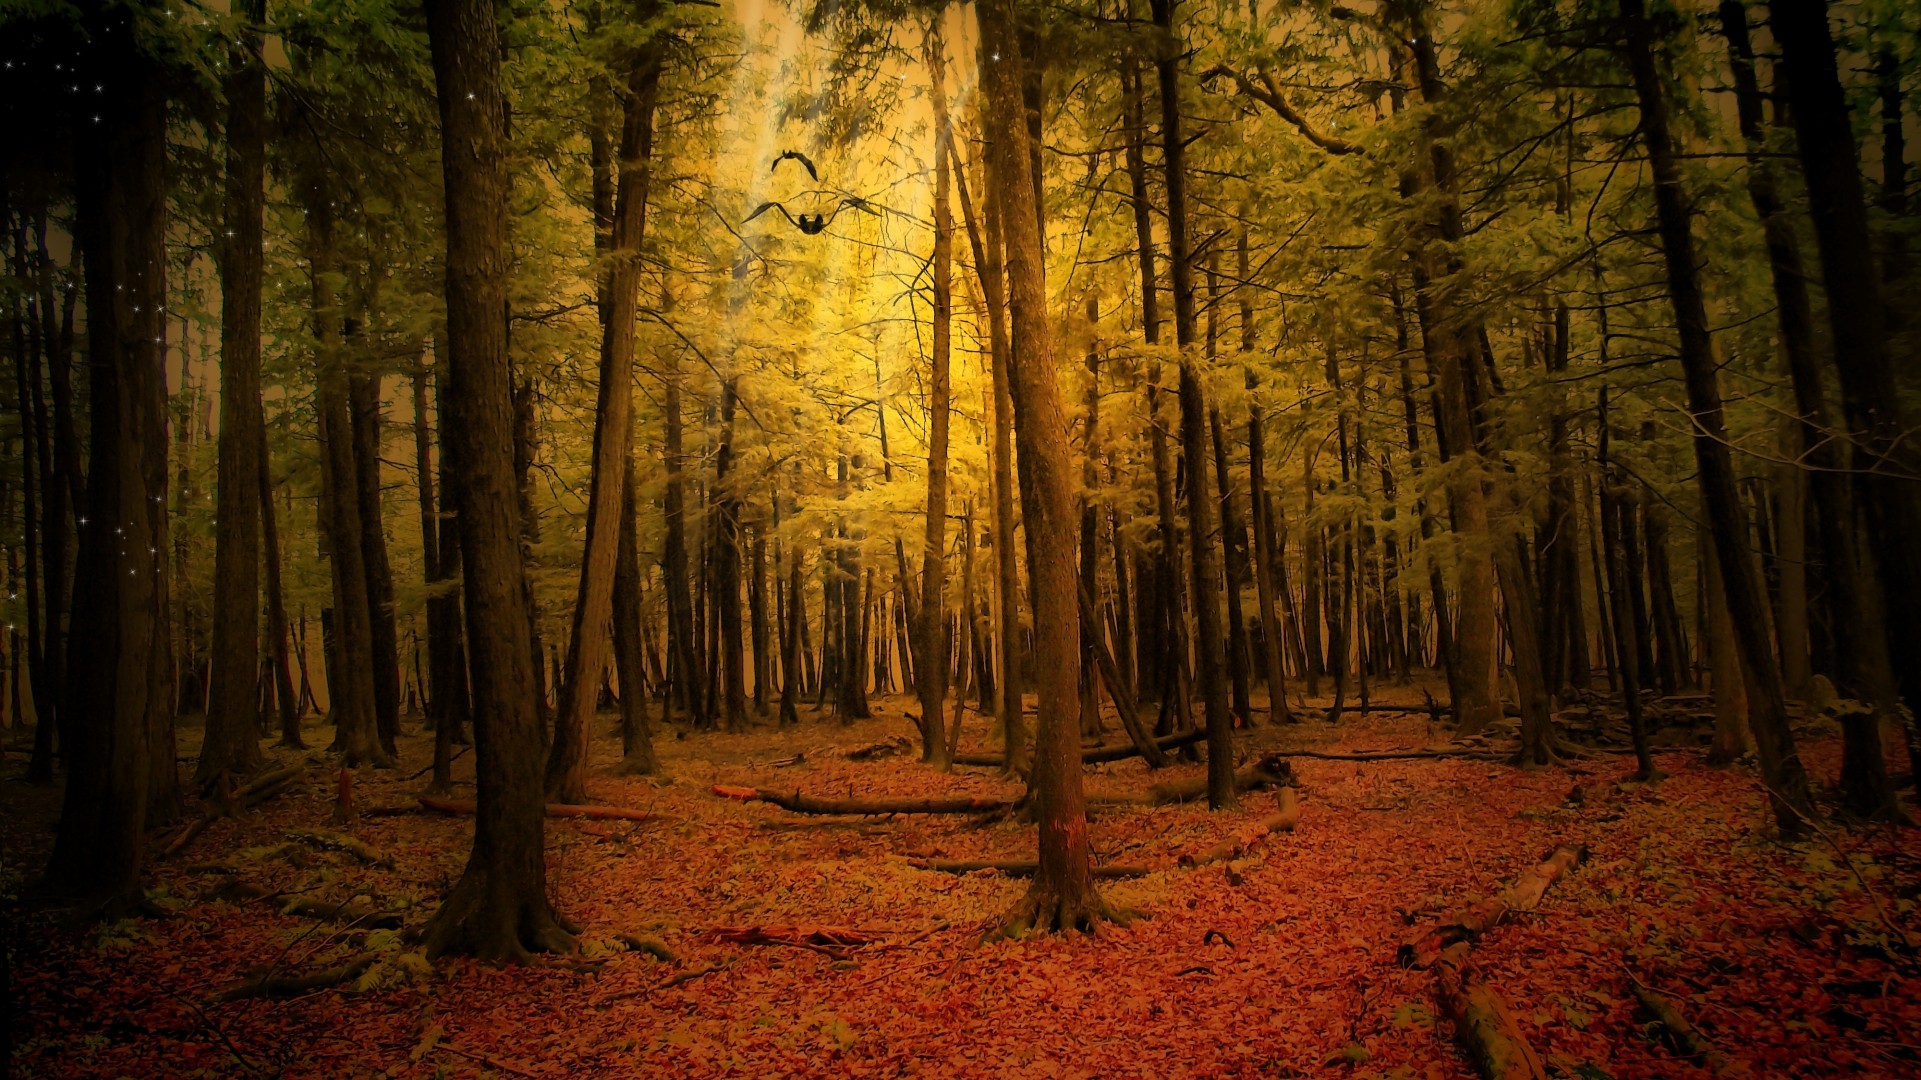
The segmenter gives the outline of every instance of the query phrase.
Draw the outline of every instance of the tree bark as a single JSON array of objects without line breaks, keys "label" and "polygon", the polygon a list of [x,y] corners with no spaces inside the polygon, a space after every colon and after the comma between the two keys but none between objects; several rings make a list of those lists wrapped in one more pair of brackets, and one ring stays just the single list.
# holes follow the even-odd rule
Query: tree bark
[{"label": "tree bark", "polygon": [[224,90],[227,104],[223,222],[226,235],[219,268],[221,280],[221,375],[211,683],[205,738],[194,780],[204,788],[220,783],[223,776],[247,776],[261,765],[256,679],[258,672],[259,590],[258,586],[260,494],[258,480],[262,417],[260,394],[260,321],[266,139],[265,73],[257,24],[264,22],[265,0],[249,0],[237,11],[246,24],[231,54]]},{"label": "tree bark", "polygon": [[1191,562],[1191,588],[1196,624],[1197,662],[1208,735],[1209,802],[1212,809],[1232,808],[1239,797],[1233,786],[1232,716],[1229,710],[1220,606],[1221,570],[1216,544],[1214,507],[1208,496],[1208,443],[1207,410],[1197,358],[1187,355],[1195,340],[1194,292],[1187,234],[1184,151],[1179,100],[1179,48],[1174,25],[1175,0],[1152,0],[1153,19],[1165,37],[1156,60],[1162,111],[1161,135],[1167,182],[1170,278],[1175,308],[1176,344],[1182,350],[1179,387],[1183,463],[1188,487],[1187,513]]},{"label": "tree bark", "polygon": [[429,0],[426,11],[441,122],[447,234],[446,299],[451,372],[449,429],[454,433],[452,498],[460,524],[475,711],[477,810],[473,849],[463,875],[425,930],[428,955],[461,952],[492,960],[524,960],[533,949],[570,950],[573,944],[546,897],[539,715],[534,698],[532,650],[519,544],[520,522],[513,454],[513,390],[507,350],[506,134],[495,7],[484,0]]},{"label": "tree bark", "polygon": [[1044,278],[1045,253],[1020,87],[1025,65],[1010,0],[984,0],[980,8],[982,49],[1001,58],[986,64],[984,108],[994,120],[997,202],[1003,204],[1012,337],[1017,362],[1008,364],[1016,436],[1020,444],[1028,560],[1036,626],[1048,628],[1035,636],[1038,717],[1031,783],[1039,822],[1038,871],[1029,892],[1004,921],[1003,930],[1011,934],[1086,926],[1111,913],[1093,887],[1076,724],[1080,624],[1075,580],[1074,479],[1058,385]]},{"label": "tree bark", "polygon": [[398,641],[394,607],[394,590],[385,534],[380,475],[381,449],[379,375],[354,375],[349,382],[348,398],[353,447],[354,488],[359,505],[360,540],[367,587],[376,734],[385,756],[396,757],[400,707]]},{"label": "tree bark", "polygon": [[135,39],[133,11],[95,8],[87,16],[86,77],[105,88],[95,98],[102,122],[76,131],[75,205],[87,300],[90,424],[85,520],[79,538],[71,639],[86,643],[70,665],[67,698],[73,717],[67,783],[47,882],[55,891],[100,903],[92,910],[122,909],[136,900],[156,755],[171,769],[172,747],[164,735],[171,718],[168,618],[165,389],[164,377],[166,94],[158,65]]},{"label": "tree bark", "polygon": [[1782,833],[1797,836],[1812,805],[1807,780],[1788,725],[1778,668],[1767,633],[1760,588],[1746,551],[1747,528],[1724,428],[1720,390],[1693,241],[1688,205],[1669,132],[1664,89],[1655,63],[1654,34],[1642,0],[1622,0],[1628,60],[1641,108],[1643,137],[1655,182],[1656,208],[1671,298],[1675,313],[1702,496],[1723,579],[1743,669],[1750,675],[1751,725],[1762,772]]},{"label": "tree bark", "polygon": [[600,299],[603,331],[585,543],[552,747],[546,764],[545,789],[550,802],[584,803],[590,720],[594,712],[599,681],[607,660],[608,628],[612,614],[631,445],[634,330],[653,143],[654,111],[661,66],[657,47],[651,41],[636,48],[627,61],[614,209]]},{"label": "tree bark", "polygon": [[917,687],[922,719],[922,759],[944,770],[951,765],[953,749],[945,738],[945,701],[949,676],[945,566],[950,397],[952,219],[950,204],[949,146],[951,139],[945,89],[945,40],[939,29],[941,16],[937,11],[931,18],[922,56],[929,73],[930,99],[934,120],[935,184],[933,198],[934,243],[930,271],[932,292],[927,491],[916,654]]}]

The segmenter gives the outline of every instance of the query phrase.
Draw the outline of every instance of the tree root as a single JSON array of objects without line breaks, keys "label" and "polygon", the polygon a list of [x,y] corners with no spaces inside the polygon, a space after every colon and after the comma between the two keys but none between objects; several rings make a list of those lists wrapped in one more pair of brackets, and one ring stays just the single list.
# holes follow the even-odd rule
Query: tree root
[{"label": "tree root", "polygon": [[430,959],[452,954],[470,955],[484,961],[504,964],[531,963],[535,952],[570,954],[578,948],[568,924],[557,914],[543,892],[516,881],[495,881],[491,872],[472,862],[424,930],[425,954]]},{"label": "tree root", "polygon": [[1091,885],[1080,897],[1064,895],[1053,884],[1037,878],[1033,887],[1008,913],[988,936],[989,940],[1018,940],[1031,936],[1071,930],[1094,934],[1103,922],[1126,927],[1135,917],[1135,913],[1108,903]]}]

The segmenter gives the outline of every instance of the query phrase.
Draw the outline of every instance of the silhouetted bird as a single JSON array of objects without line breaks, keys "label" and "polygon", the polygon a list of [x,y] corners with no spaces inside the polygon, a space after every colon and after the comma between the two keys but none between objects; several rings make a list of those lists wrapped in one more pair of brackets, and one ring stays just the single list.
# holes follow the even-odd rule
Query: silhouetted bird
[{"label": "silhouetted bird", "polygon": [[878,216],[878,211],[874,210],[865,200],[845,196],[830,214],[791,213],[782,203],[774,201],[763,202],[743,220],[742,225],[751,221],[770,209],[776,209],[804,234],[813,235],[821,233],[842,211],[851,208]]},{"label": "silhouetted bird", "polygon": [[782,162],[790,159],[799,161],[812,178],[818,182],[819,177],[814,163],[805,155],[797,151],[787,150],[781,153],[770,166],[770,172],[776,170]]}]

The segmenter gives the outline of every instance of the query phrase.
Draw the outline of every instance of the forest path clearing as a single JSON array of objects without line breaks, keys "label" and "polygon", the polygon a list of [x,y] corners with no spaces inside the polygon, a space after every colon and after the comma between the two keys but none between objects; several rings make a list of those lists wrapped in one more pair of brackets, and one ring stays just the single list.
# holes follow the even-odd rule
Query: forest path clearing
[{"label": "forest path clearing", "polygon": [[[1558,842],[1590,846],[1589,863],[1552,887],[1540,908],[1486,935],[1473,956],[1551,1068],[1574,1076],[1675,1076],[1691,1068],[1642,1036],[1626,971],[1676,997],[1701,1031],[1760,1075],[1897,1075],[1908,1068],[1921,992],[1874,944],[1885,932],[1853,877],[1820,841],[1789,850],[1773,843],[1751,773],[1707,769],[1693,752],[1664,753],[1665,783],[1623,786],[1633,761],[1605,754],[1570,770],[1520,771],[1478,759],[1297,762],[1302,822],[1233,863],[1183,870],[1175,862],[1269,816],[1275,796],[1257,792],[1223,816],[1196,805],[1103,809],[1089,825],[1097,861],[1156,867],[1144,878],[1102,883],[1107,898],[1151,916],[1095,936],[981,944],[980,929],[1022,895],[1025,883],[991,872],[956,875],[914,869],[908,858],[1031,859],[1032,826],[967,816],[820,818],[712,797],[712,783],[757,785],[820,796],[1018,795],[1020,786],[979,768],[942,776],[904,755],[850,762],[843,751],[913,730],[890,698],[859,725],[807,716],[798,732],[660,734],[665,780],[609,775],[617,744],[597,737],[592,801],[655,812],[652,821],[548,820],[549,880],[562,913],[582,926],[583,956],[548,967],[502,970],[454,960],[422,973],[395,934],[277,914],[263,901],[211,899],[226,877],[333,903],[357,896],[415,926],[461,869],[472,817],[411,813],[366,818],[344,830],[396,860],[392,870],[337,852],[285,847],[288,830],[324,825],[335,799],[329,771],[239,821],[219,820],[183,855],[155,867],[154,890],[178,917],[116,925],[84,945],[60,935],[15,942],[17,1075],[210,1075],[499,1075],[1472,1076],[1434,1016],[1431,975],[1397,967],[1394,951],[1410,927],[1502,887]],[[284,953],[286,970],[315,970],[371,948],[382,958],[352,989],[212,1006],[211,995]],[[1254,729],[1254,744],[1348,750],[1427,745],[1425,716],[1379,713],[1340,724]],[[1909,832],[1840,834],[1876,861],[1863,872],[1911,935],[1920,869]],[[9,872],[35,866],[46,841],[46,792],[7,784]],[[410,731],[398,770],[357,773],[353,790],[360,809],[409,803],[432,740]],[[717,941],[712,930],[750,927],[796,936],[845,929],[872,943],[822,949]],[[1089,791],[1141,790],[1151,780],[1139,759],[1089,767]],[[1835,775],[1838,740],[1808,740],[1815,775]],[[623,939],[664,943],[672,962],[632,950]],[[987,745],[985,726],[970,713],[966,744]],[[1191,763],[1154,777],[1200,773]]]}]

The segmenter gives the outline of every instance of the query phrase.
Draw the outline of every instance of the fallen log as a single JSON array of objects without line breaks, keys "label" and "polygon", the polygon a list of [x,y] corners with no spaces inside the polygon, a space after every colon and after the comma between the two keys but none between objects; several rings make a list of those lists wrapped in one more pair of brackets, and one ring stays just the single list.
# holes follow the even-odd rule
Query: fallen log
[{"label": "fallen log", "polygon": [[[1081,756],[1083,765],[1123,760],[1141,755],[1140,749],[1131,742],[1116,745],[1082,749]],[[1204,729],[1198,728],[1153,740],[1153,745],[1165,752],[1205,740]],[[959,765],[987,767],[1002,767],[1005,758],[999,754],[979,753],[961,753],[955,755],[954,764]]]},{"label": "fallen log", "polygon": [[1297,757],[1317,760],[1348,761],[1414,760],[1427,759],[1462,758],[1482,760],[1506,760],[1510,755],[1501,752],[1474,748],[1446,749],[1429,748],[1417,750],[1358,751],[1354,752],[1327,752],[1304,750],[1277,750],[1272,753],[1280,757]]},{"label": "fallen log", "polygon": [[[909,860],[909,864],[917,869],[960,875],[991,869],[1009,877],[1032,877],[1037,871],[1037,863],[1032,861],[1006,860],[916,859]],[[1145,876],[1155,871],[1150,867],[1135,865],[1104,865],[1091,867],[1092,876],[1098,879],[1121,879]]]},{"label": "fallen log", "polygon": [[370,929],[397,929],[403,924],[399,912],[375,909],[366,904],[351,900],[335,903],[312,900],[298,900],[280,909],[280,913]]},{"label": "fallen log", "polygon": [[[545,811],[547,816],[552,817],[643,821],[656,820],[658,816],[651,812],[615,806],[579,804],[546,804]],[[476,812],[476,800],[421,795],[416,798],[422,808],[449,814],[472,814]]]},{"label": "fallen log", "polygon": [[834,815],[943,814],[998,812],[1014,808],[1017,800],[1012,798],[959,796],[945,797],[848,799],[822,799],[795,793],[788,795],[764,789],[726,785],[714,785],[710,791],[717,796],[748,802],[767,802],[795,813]]},{"label": "fallen log", "polygon": [[231,799],[216,806],[184,827],[167,845],[159,855],[159,859],[166,859],[184,849],[215,821],[235,810],[247,808],[281,793],[303,773],[303,766],[293,765],[261,774],[233,795]]},{"label": "fallen log", "polygon": [[[1121,673],[1102,635],[1094,632],[1084,639],[1091,647],[1097,660],[1097,668],[1133,748],[1141,756],[1150,769],[1160,769],[1168,764],[1167,756],[1137,715],[1131,687]],[[1079,592],[1082,626],[1097,627],[1103,625],[1096,606],[1084,583]]]},{"label": "fallen log", "polygon": [[1586,857],[1585,847],[1562,845],[1556,847],[1540,864],[1525,873],[1506,889],[1470,908],[1451,914],[1434,925],[1417,931],[1400,945],[1396,957],[1404,967],[1429,968],[1440,960],[1445,951],[1457,943],[1470,942],[1506,920],[1515,913],[1534,909],[1552,884],[1577,867]]},{"label": "fallen log", "polygon": [[298,976],[275,976],[269,971],[228,988],[217,996],[218,1001],[231,1001],[256,997],[285,997],[339,984],[356,978],[376,961],[377,953],[365,952],[338,966]]},{"label": "fallen log", "polygon": [[859,930],[823,927],[810,930],[796,927],[718,927],[708,930],[704,935],[714,942],[748,945],[795,947],[817,952],[835,959],[847,959],[856,950],[880,940],[875,935]]},{"label": "fallen log", "polygon": [[1454,1024],[1456,1041],[1484,1080],[1548,1080],[1543,1060],[1521,1034],[1504,1000],[1473,972],[1460,964],[1468,947],[1463,943],[1454,946],[1447,959],[1435,966],[1437,997],[1441,1013]]},{"label": "fallen log", "polygon": [[1630,988],[1642,1008],[1663,1030],[1669,1044],[1679,1055],[1705,1065],[1716,1074],[1723,1074],[1730,1064],[1687,1019],[1673,1000],[1645,985],[1630,974]]},{"label": "fallen log", "polygon": [[[1183,780],[1168,781],[1153,785],[1144,798],[1119,797],[1088,800],[1090,804],[1105,803],[1163,805],[1182,803],[1204,798],[1207,793],[1207,777],[1203,775]],[[1235,773],[1236,791],[1242,793],[1259,788],[1271,787],[1275,788],[1288,787],[1294,784],[1291,766],[1283,756],[1270,755],[1252,762]]]},{"label": "fallen log", "polygon": [[1199,853],[1182,855],[1179,861],[1183,866],[1200,867],[1241,857],[1272,833],[1292,832],[1299,822],[1300,810],[1294,788],[1286,785],[1277,792],[1277,810],[1273,815],[1259,822],[1250,835],[1231,837]]},{"label": "fallen log", "polygon": [[285,833],[289,838],[316,847],[346,852],[371,865],[391,867],[394,862],[389,855],[349,835],[320,830],[294,829]]}]

